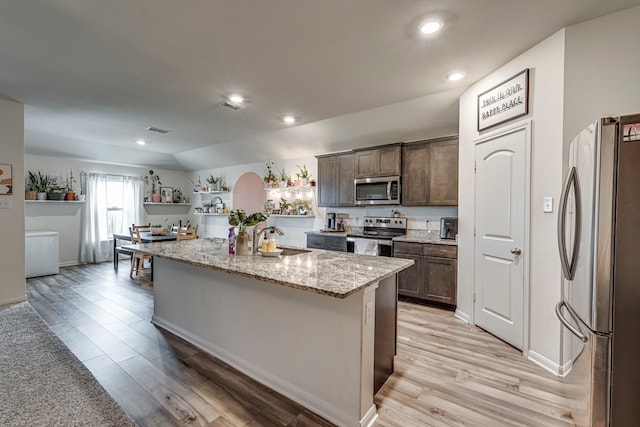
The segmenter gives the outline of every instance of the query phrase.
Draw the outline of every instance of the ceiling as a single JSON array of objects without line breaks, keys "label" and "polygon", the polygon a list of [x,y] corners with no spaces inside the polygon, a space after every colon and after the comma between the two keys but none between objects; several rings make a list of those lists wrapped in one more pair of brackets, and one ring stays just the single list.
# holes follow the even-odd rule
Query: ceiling
[{"label": "ceiling", "polygon": [[[297,0],[176,1],[172,0],[54,0],[46,1],[7,1],[0,4],[0,93],[25,104],[25,149],[27,153],[181,170],[197,170],[276,159],[296,158],[345,149],[447,134],[457,131],[458,97],[470,85],[561,28],[639,4],[639,0]],[[436,37],[420,36],[418,25],[431,15],[444,19],[445,27]],[[236,111],[219,105],[232,92],[246,96],[246,108]],[[453,84],[444,77],[457,69],[466,72],[466,78]],[[293,114],[299,121],[290,127],[281,123],[284,114]],[[151,126],[170,130],[166,135],[145,130]],[[149,143],[142,148],[134,143],[140,137]]]}]

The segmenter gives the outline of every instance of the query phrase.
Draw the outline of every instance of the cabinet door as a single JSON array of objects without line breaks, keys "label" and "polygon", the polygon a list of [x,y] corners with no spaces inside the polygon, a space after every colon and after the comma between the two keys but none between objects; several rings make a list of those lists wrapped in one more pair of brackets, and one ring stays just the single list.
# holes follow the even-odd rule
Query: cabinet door
[{"label": "cabinet door", "polygon": [[375,149],[370,150],[360,151],[355,153],[355,167],[356,171],[355,173],[357,178],[363,178],[374,177],[378,176],[380,164],[380,160],[379,151]]},{"label": "cabinet door", "polygon": [[354,180],[355,176],[354,161],[354,154],[352,153],[339,155],[337,158],[337,178],[338,182],[336,206],[354,206]]},{"label": "cabinet door", "polygon": [[450,141],[433,143],[431,144],[431,165],[430,188],[430,205],[435,206],[453,206],[458,205],[458,139]]},{"label": "cabinet door", "polygon": [[379,165],[377,176],[397,176],[401,174],[401,145],[396,145],[398,146],[386,147],[378,149]]},{"label": "cabinet door", "polygon": [[338,178],[337,169],[337,156],[328,156],[324,157],[319,157],[318,160],[317,201],[317,205],[323,207],[331,207],[336,205],[337,197]]},{"label": "cabinet door", "polygon": [[416,262],[412,266],[398,273],[398,294],[417,298],[421,298],[424,296],[425,280],[423,269],[423,257],[418,255],[399,253],[395,253],[394,257],[414,260]]},{"label": "cabinet door", "polygon": [[426,279],[426,286],[424,296],[425,299],[438,302],[452,305],[456,305],[457,277],[457,260],[448,258],[424,257],[424,271]]},{"label": "cabinet door", "polygon": [[402,206],[425,206],[429,204],[430,190],[430,186],[429,182],[431,162],[431,155],[430,144],[426,143],[409,143],[402,146]]}]

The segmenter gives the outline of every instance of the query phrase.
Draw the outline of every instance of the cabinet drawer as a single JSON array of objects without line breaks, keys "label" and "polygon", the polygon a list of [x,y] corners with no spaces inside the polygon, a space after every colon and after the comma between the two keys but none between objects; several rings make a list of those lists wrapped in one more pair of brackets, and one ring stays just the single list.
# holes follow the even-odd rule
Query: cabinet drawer
[{"label": "cabinet drawer", "polygon": [[307,234],[307,246],[313,245],[315,247],[320,247],[324,246],[325,242],[325,236],[311,234]]},{"label": "cabinet drawer", "polygon": [[394,254],[396,253],[413,254],[422,255],[423,251],[422,244],[418,243],[402,242],[394,242]]},{"label": "cabinet drawer", "polygon": [[424,244],[422,253],[424,256],[428,256],[446,258],[457,258],[457,247],[449,245],[429,244]]},{"label": "cabinet drawer", "polygon": [[342,249],[343,247],[346,252],[346,237],[342,236],[324,236],[325,242],[324,241],[325,246],[330,247],[334,250],[336,250],[333,248],[338,248]]}]

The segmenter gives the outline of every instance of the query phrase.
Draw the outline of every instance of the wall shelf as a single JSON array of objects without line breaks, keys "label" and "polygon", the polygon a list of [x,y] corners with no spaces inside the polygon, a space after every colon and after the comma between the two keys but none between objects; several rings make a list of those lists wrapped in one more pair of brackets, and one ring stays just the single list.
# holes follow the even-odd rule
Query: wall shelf
[{"label": "wall shelf", "polygon": [[228,191],[199,191],[197,192],[193,192],[193,194],[226,194],[230,192]]},{"label": "wall shelf", "polygon": [[272,214],[268,217],[288,218],[315,218],[315,215],[290,215],[276,214]]},{"label": "wall shelf", "polygon": [[153,202],[144,202],[144,205],[167,206],[189,206],[192,204],[190,203],[173,203]]},{"label": "wall shelf", "polygon": [[85,201],[65,200],[25,200],[25,203],[62,203],[71,204],[75,203],[77,204],[81,204],[85,203]]},{"label": "wall shelf", "polygon": [[227,214],[209,213],[193,213],[193,215],[198,216],[216,216],[223,217],[227,217],[229,216],[228,212]]}]

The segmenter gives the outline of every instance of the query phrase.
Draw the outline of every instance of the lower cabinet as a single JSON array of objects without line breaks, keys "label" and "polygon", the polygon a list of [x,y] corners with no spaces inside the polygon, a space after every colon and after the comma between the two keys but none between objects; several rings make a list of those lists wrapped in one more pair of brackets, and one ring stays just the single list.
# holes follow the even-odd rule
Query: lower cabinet
[{"label": "lower cabinet", "polygon": [[346,236],[335,236],[329,235],[311,234],[307,234],[307,248],[321,249],[345,252],[347,251]]},{"label": "lower cabinet", "polygon": [[415,264],[409,268],[404,270],[398,274],[398,294],[405,296],[452,306],[456,306],[457,278],[457,247],[450,245],[428,244],[404,242],[394,242],[394,257],[414,260]]}]

